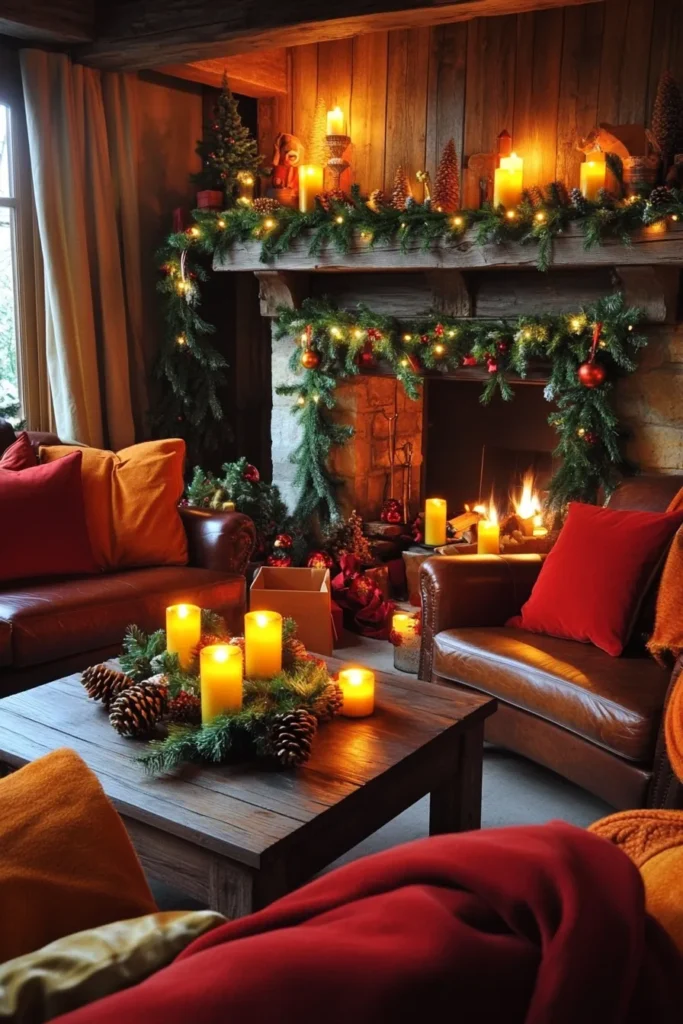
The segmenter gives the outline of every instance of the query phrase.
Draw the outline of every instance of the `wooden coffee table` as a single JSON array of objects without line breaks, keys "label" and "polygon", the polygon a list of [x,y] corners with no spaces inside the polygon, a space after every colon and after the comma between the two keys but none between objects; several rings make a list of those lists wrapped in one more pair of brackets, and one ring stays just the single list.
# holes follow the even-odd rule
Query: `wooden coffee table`
[{"label": "wooden coffee table", "polygon": [[[479,828],[480,822],[484,720],[495,711],[495,700],[393,674],[377,673],[376,713],[367,719],[337,719],[320,727],[309,763],[294,771],[268,771],[254,763],[235,766],[189,765],[177,777],[149,778],[135,760],[143,742],[123,739],[109,726],[106,711],[88,700],[77,674],[0,700],[0,763],[16,768],[60,747],[75,749],[95,773],[122,818],[149,876],[173,886],[232,918],[242,916],[291,891],[425,795],[430,794],[429,831],[434,834]],[[330,669],[336,671],[343,663],[328,658]]]}]

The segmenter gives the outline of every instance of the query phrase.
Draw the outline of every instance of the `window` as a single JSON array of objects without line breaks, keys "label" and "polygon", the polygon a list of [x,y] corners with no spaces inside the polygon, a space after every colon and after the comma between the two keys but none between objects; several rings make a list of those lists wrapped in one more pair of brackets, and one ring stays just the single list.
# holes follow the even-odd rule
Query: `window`
[{"label": "window", "polygon": [[15,229],[16,201],[14,197],[11,140],[11,120],[9,107],[0,104],[0,418],[6,418],[15,424],[21,419],[17,358],[15,247]]}]

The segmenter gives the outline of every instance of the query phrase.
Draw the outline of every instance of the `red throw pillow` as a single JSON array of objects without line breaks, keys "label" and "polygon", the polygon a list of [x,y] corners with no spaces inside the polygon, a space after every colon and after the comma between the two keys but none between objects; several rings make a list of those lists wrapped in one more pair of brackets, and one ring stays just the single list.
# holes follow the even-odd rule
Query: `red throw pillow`
[{"label": "red throw pillow", "polygon": [[81,452],[76,452],[57,462],[13,472],[0,466],[0,582],[41,576],[86,574],[98,571],[90,546],[85,516],[81,480]]},{"label": "red throw pillow", "polygon": [[6,449],[0,459],[0,469],[7,470],[18,471],[37,466],[38,462],[35,452],[31,444],[27,433],[24,431],[18,435],[15,442]]},{"label": "red throw pillow", "polygon": [[521,613],[508,621],[507,625],[562,638],[592,643],[612,656],[620,655],[629,638],[640,606],[652,577],[683,519],[683,512],[661,513],[615,510],[572,502],[557,542],[545,561],[533,590]]}]

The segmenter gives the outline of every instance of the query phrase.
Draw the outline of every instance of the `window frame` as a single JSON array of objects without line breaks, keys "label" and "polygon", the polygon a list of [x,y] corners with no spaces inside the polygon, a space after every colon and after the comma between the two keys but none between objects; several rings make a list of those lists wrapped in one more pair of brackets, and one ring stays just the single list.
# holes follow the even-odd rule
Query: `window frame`
[{"label": "window frame", "polygon": [[12,261],[14,312],[14,323],[17,375],[17,387],[20,405],[20,414],[23,420],[26,407],[23,376],[22,335],[21,273],[19,242],[21,231],[20,217],[21,205],[17,194],[16,161],[15,139],[16,135],[15,125],[17,116],[16,107],[19,100],[14,90],[0,87],[0,104],[8,110],[8,180],[10,196],[0,196],[0,208],[12,211],[9,219]]}]

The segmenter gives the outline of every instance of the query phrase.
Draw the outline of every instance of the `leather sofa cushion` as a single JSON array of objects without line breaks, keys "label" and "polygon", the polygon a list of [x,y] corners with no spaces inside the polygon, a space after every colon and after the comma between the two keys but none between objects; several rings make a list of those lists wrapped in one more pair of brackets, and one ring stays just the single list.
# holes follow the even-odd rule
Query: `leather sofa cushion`
[{"label": "leather sofa cushion", "polygon": [[127,626],[133,622],[147,631],[164,627],[166,606],[181,601],[211,608],[227,616],[231,627],[236,628],[241,624],[230,620],[244,611],[245,578],[191,567],[160,567],[95,576],[29,583],[0,591],[0,653],[7,625],[11,625],[11,664],[17,668],[41,664],[82,652],[120,644]]},{"label": "leather sofa cushion", "polygon": [[650,657],[615,659],[591,645],[533,634],[509,627],[447,629],[435,637],[434,673],[438,676],[465,684],[554,723],[625,758],[638,762],[652,759],[669,677]]}]

